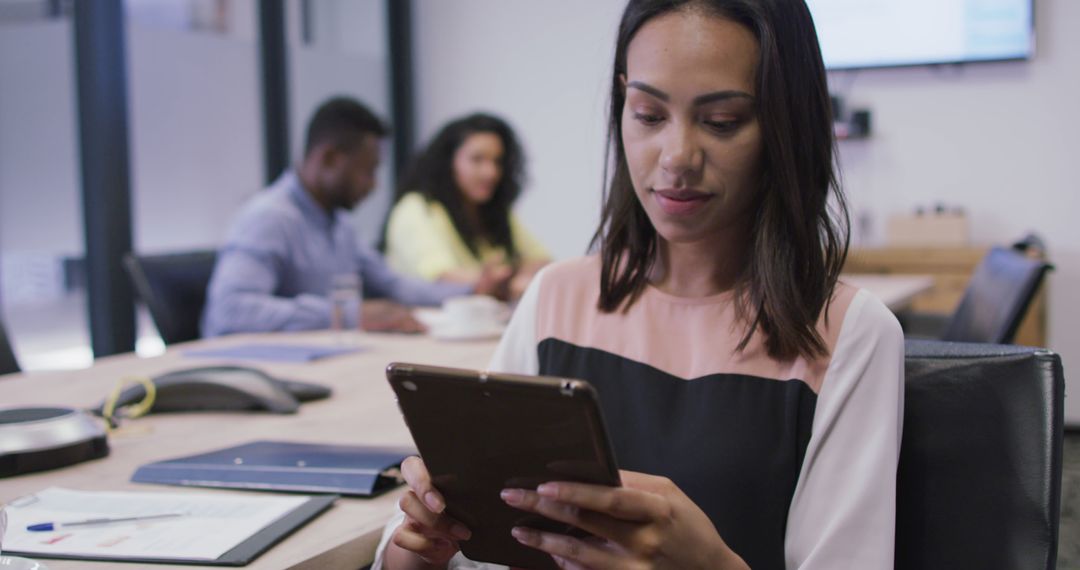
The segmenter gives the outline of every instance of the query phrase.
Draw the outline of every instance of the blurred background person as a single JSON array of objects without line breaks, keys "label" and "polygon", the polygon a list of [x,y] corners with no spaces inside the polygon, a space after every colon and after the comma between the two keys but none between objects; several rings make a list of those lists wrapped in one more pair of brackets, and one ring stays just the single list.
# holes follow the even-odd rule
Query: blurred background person
[{"label": "blurred background person", "polygon": [[525,175],[525,161],[521,147],[511,127],[501,118],[479,113],[453,120],[438,132],[404,177],[388,219],[384,235],[386,256],[391,266],[400,272],[431,281],[476,285],[488,273],[497,277],[512,275],[507,290],[496,296],[518,299],[537,270],[550,261],[550,254],[513,214],[512,207],[521,192]]},{"label": "blurred background person", "polygon": [[[352,99],[340,97],[327,100],[315,112],[308,126],[304,155],[296,169],[287,171],[269,187],[247,203],[234,221],[219,255],[209,286],[202,327],[205,336],[244,332],[325,329],[338,319],[337,326],[381,331],[420,332],[424,328],[404,305],[439,305],[445,298],[472,293],[488,294],[507,285],[482,279],[469,283],[435,283],[405,276],[393,271],[376,250],[358,241],[346,215],[374,191],[381,141],[389,130],[367,107]],[[365,300],[335,316],[332,296],[336,283],[348,277],[362,289]]]}]

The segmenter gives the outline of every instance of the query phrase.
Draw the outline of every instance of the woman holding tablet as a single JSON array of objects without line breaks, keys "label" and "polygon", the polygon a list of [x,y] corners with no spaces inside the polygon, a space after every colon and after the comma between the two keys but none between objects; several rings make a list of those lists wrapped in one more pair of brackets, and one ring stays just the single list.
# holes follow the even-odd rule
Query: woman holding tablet
[{"label": "woman holding tablet", "polygon": [[[630,0],[621,22],[611,83],[610,143],[614,165],[592,257],[555,264],[539,273],[522,300],[492,362],[492,370],[581,378],[596,386],[624,484],[617,488],[558,482],[501,492],[506,504],[576,526],[597,537],[591,540],[517,527],[512,534],[521,543],[548,553],[562,568],[877,569],[893,566],[896,476],[903,405],[903,335],[895,318],[876,298],[837,281],[847,249],[847,213],[835,181],[831,116],[824,70],[812,20],[803,0]],[[412,458],[403,466],[410,488],[401,501],[404,514],[388,526],[379,560],[386,568],[471,567],[457,551],[457,542],[470,533],[447,515],[420,459]]]}]

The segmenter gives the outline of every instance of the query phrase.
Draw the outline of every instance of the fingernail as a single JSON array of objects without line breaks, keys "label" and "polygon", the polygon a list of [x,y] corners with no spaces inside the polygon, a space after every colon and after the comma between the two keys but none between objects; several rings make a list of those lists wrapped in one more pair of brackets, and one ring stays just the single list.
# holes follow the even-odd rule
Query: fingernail
[{"label": "fingernail", "polygon": [[521,527],[514,527],[511,531],[512,536],[522,544],[533,545],[537,543],[537,532]]},{"label": "fingernail", "polygon": [[554,483],[544,483],[537,487],[537,493],[544,497],[551,498],[558,498],[558,485]]},{"label": "fingernail", "polygon": [[428,507],[432,509],[436,513],[441,513],[444,507],[442,499],[434,492],[428,492],[424,497],[424,501]]},{"label": "fingernail", "polygon": [[524,498],[524,491],[519,489],[505,489],[500,492],[500,497],[507,503],[514,506],[521,504]]},{"label": "fingernail", "polygon": [[462,524],[458,523],[454,523],[451,528],[451,534],[456,538],[460,540],[467,540],[471,538],[471,531],[466,527]]}]

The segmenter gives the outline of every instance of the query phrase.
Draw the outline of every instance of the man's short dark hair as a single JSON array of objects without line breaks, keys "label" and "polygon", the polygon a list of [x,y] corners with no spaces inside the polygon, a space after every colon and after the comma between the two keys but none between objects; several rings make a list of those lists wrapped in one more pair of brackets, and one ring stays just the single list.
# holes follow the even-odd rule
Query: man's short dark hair
[{"label": "man's short dark hair", "polygon": [[347,150],[355,147],[366,134],[373,134],[381,138],[389,133],[388,127],[367,107],[354,99],[346,97],[334,97],[324,102],[317,108],[308,125],[304,153],[308,154],[319,144],[329,143],[340,149]]}]

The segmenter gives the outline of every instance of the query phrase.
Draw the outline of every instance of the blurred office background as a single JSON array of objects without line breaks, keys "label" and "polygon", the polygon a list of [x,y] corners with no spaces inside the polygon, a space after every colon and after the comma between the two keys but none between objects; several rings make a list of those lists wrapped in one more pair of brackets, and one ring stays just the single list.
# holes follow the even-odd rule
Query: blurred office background
[{"label": "blurred office background", "polygon": [[[506,117],[520,133],[529,159],[529,184],[517,212],[559,259],[584,253],[599,214],[608,83],[616,26],[624,1],[372,0],[124,0],[132,249],[145,253],[214,248],[240,204],[263,187],[270,169],[266,140],[287,131],[288,156],[298,156],[309,112],[326,96],[342,93],[359,97],[392,122],[397,143],[387,142],[380,189],[353,217],[361,236],[372,240],[380,230],[393,182],[393,164],[450,118],[481,108]],[[829,82],[846,107],[871,111],[871,135],[839,141],[843,183],[852,207],[854,245],[863,248],[886,246],[890,217],[941,206],[963,210],[972,246],[1007,244],[1030,231],[1041,235],[1055,269],[1046,282],[1045,344],[1062,354],[1068,378],[1080,383],[1075,364],[1080,357],[1080,245],[1080,179],[1076,174],[1080,126],[1080,37],[1071,32],[1080,18],[1080,4],[1072,0],[1038,0],[1035,12],[1037,51],[1026,61],[831,72]],[[73,10],[70,0],[0,0],[0,307],[22,365],[28,369],[88,365],[92,358],[83,275],[84,243]],[[283,123],[267,131],[262,11],[275,6],[283,16],[283,63],[274,79],[286,85]],[[138,350],[149,355],[162,349],[148,318],[139,318]],[[1067,422],[1080,425],[1080,399],[1066,399]],[[391,6],[407,19],[392,27]]]},{"label": "blurred office background", "polygon": [[[216,248],[238,206],[264,186],[268,166],[264,153],[263,95],[260,74],[260,13],[256,0],[124,0],[132,238],[132,250],[147,253]],[[73,20],[74,5],[71,1],[0,0],[0,211],[0,298],[19,360],[25,369],[87,366],[92,359],[86,313],[83,220]],[[297,0],[275,3],[284,16],[283,31],[287,111],[277,127],[288,133],[289,157],[299,156],[308,115],[323,99],[336,94],[355,96],[389,119],[389,79],[386,6],[383,0]],[[390,194],[381,192],[354,214],[361,235],[370,240],[380,225]],[[137,347],[142,354],[156,354],[164,348],[149,319],[139,311]],[[392,168],[382,168],[381,186],[390,184]]]}]

